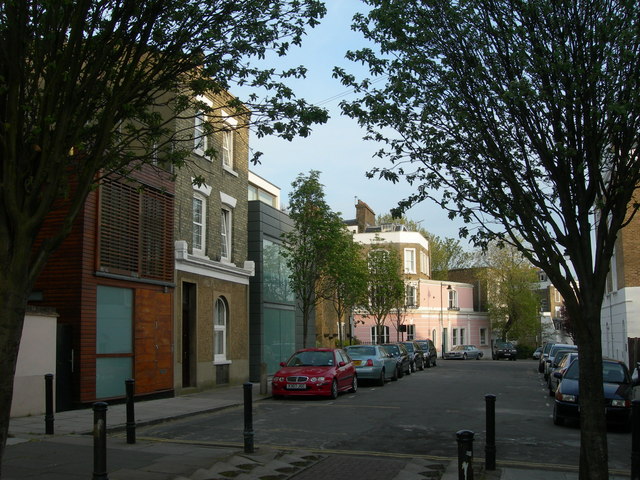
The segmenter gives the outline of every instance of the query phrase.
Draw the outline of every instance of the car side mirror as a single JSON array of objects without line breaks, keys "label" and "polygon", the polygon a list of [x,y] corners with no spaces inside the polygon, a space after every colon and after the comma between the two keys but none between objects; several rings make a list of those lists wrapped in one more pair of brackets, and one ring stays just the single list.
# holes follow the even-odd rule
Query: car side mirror
[{"label": "car side mirror", "polygon": [[343,367],[347,364],[343,361],[340,361],[338,364],[339,367]]},{"label": "car side mirror", "polygon": [[287,364],[283,361],[278,364],[282,367],[285,367],[286,365]]},{"label": "car side mirror", "polygon": [[562,379],[562,373],[560,372],[555,372],[554,371],[553,376],[558,379]]}]

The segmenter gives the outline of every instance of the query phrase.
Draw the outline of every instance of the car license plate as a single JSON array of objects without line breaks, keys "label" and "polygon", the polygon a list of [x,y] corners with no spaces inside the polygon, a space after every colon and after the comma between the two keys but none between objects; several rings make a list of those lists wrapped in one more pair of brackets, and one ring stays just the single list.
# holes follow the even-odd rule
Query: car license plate
[{"label": "car license plate", "polygon": [[295,390],[302,390],[306,389],[306,384],[287,384],[286,387],[286,389]]},{"label": "car license plate", "polygon": [[354,360],[353,362],[355,366],[360,366],[362,363],[362,361],[360,360]]}]

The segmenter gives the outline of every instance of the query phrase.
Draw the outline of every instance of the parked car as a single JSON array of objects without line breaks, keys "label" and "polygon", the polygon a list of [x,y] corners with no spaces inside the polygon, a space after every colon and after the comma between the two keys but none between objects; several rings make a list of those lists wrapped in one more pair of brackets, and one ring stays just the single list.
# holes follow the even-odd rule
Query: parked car
[{"label": "parked car", "polygon": [[437,350],[432,340],[430,339],[426,339],[422,340],[415,340],[421,347],[425,355],[425,367],[429,368],[437,365]]},{"label": "parked car", "polygon": [[387,343],[383,345],[388,352],[396,359],[398,372],[398,377],[403,377],[406,373],[408,376],[411,372],[411,362],[409,353],[404,345],[400,343]]},{"label": "parked car", "polygon": [[[631,397],[633,388],[638,382],[633,382],[625,363],[617,360],[604,358],[602,362],[606,420],[608,424],[619,426],[628,431],[631,424]],[[562,376],[558,371],[554,375],[563,378],[556,389],[553,416],[553,423],[560,426],[568,419],[578,419],[580,411],[579,394],[579,359],[574,360]]]},{"label": "parked car", "polygon": [[413,341],[404,341],[406,342],[401,342],[406,348],[410,356],[410,363],[412,372],[416,372],[418,370],[424,370],[425,366],[424,363],[424,353],[420,346],[417,342]]},{"label": "parked car", "polygon": [[544,373],[544,369],[545,361],[548,356],[548,354],[554,343],[545,343],[543,346],[542,352],[539,359],[538,372],[540,373]]},{"label": "parked car", "polygon": [[464,360],[474,358],[478,360],[483,357],[483,352],[478,349],[475,345],[458,345],[453,347],[450,351],[444,353],[444,359],[462,359]]},{"label": "parked car", "polygon": [[347,353],[343,349],[323,348],[310,348],[297,351],[285,362],[280,363],[281,367],[274,375],[272,381],[272,393],[274,397],[294,395],[301,396],[328,396],[335,399],[339,393],[347,391],[355,393],[358,385],[356,368]]},{"label": "parked car", "polygon": [[533,353],[532,358],[535,359],[539,360],[541,356],[543,347],[537,347],[535,351]]},{"label": "parked car", "polygon": [[359,380],[375,380],[379,386],[384,386],[386,380],[398,380],[397,360],[381,345],[353,345],[345,347],[345,350],[352,360],[356,369],[357,375]]},{"label": "parked car", "polygon": [[515,361],[516,360],[517,350],[515,346],[510,342],[496,341],[493,346],[492,352],[492,356],[493,360],[498,360],[502,358],[506,358],[510,360]]},{"label": "parked car", "polygon": [[566,344],[554,344],[551,348],[545,360],[544,367],[544,378],[547,382],[551,368],[551,365],[554,361],[556,355],[559,351],[563,351],[570,350],[577,351],[578,347],[576,345]]},{"label": "parked car", "polygon": [[[549,396],[554,396],[558,385],[561,380],[561,377],[567,369],[570,364],[578,357],[578,351],[565,351],[560,353],[556,357],[556,362],[552,365],[555,365],[549,377],[548,382],[548,386]],[[558,371],[561,375],[557,376],[554,374]]]}]

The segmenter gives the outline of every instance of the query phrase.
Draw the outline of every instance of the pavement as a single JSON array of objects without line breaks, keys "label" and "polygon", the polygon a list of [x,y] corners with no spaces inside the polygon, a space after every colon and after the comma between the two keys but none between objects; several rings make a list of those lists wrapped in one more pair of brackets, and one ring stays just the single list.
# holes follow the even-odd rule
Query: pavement
[{"label": "pavement", "polygon": [[[42,479],[55,480],[313,480],[321,479],[342,480],[459,480],[457,458],[327,450],[306,448],[292,449],[252,444],[251,440],[239,439],[239,443],[188,442],[146,438],[136,435],[135,443],[127,443],[125,404],[108,405],[106,417],[106,454],[94,455],[94,447],[98,444],[93,435],[94,412],[90,408],[56,413],[54,417],[54,434],[45,434],[45,416],[16,417],[10,420],[9,436],[2,463],[2,480]],[[178,418],[243,406],[245,393],[243,385],[214,388],[210,390],[161,399],[141,401],[135,404],[135,425],[139,427]],[[482,460],[475,457],[472,477],[468,473],[461,478],[479,480],[578,480],[576,467],[559,465],[550,466],[539,463],[497,461],[496,470],[487,471]],[[263,401],[270,398],[269,392],[259,393],[252,387],[252,401]],[[629,473],[616,471],[609,476],[611,480],[629,479]]]}]

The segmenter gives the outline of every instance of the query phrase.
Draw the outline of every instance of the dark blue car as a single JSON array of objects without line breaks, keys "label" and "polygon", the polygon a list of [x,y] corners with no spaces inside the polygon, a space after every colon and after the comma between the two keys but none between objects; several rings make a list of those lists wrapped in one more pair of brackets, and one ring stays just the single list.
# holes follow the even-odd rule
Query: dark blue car
[{"label": "dark blue car", "polygon": [[[603,359],[602,365],[603,371],[604,392],[606,405],[606,419],[608,424],[628,429],[630,425],[631,415],[631,401],[632,389],[634,385],[626,365],[621,361],[610,359]],[[553,423],[560,426],[567,419],[579,419],[579,358],[572,362],[563,375],[558,372],[553,373],[561,381],[556,389],[553,416]]]}]

